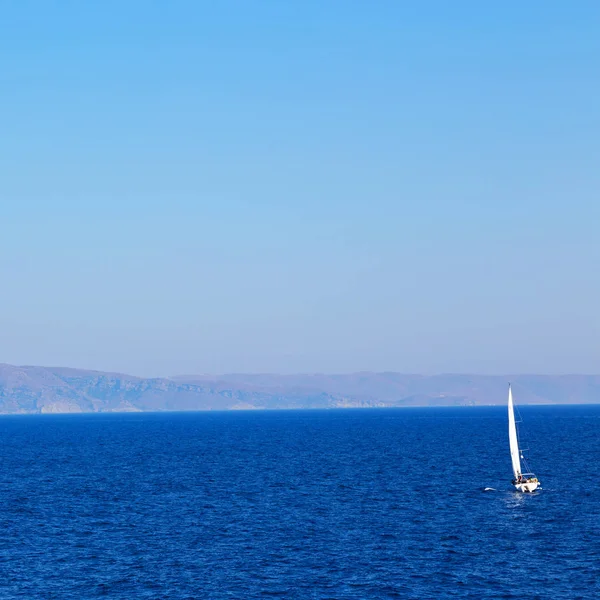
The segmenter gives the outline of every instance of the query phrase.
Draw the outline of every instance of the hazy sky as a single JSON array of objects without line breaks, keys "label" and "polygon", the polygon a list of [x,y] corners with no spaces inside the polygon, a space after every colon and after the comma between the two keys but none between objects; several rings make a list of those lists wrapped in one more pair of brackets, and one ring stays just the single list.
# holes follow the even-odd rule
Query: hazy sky
[{"label": "hazy sky", "polygon": [[426,2],[329,0],[179,1],[21,2],[3,3],[0,35],[0,362],[98,368],[152,376],[187,372],[391,370],[409,372],[600,372],[600,2]]}]

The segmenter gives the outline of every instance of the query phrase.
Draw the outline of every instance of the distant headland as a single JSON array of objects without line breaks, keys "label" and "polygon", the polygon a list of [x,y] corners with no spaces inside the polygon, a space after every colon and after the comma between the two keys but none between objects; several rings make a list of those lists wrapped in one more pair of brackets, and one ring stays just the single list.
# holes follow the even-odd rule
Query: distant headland
[{"label": "distant headland", "polygon": [[0,364],[0,414],[89,412],[242,410],[436,406],[469,406],[504,404],[507,381],[511,381],[518,404],[575,404],[600,403],[600,375],[526,375],[498,376],[461,374],[415,375],[392,372],[364,372],[349,374],[309,374],[287,375],[265,374],[188,375],[165,378],[144,378],[114,373],[75,369]]}]

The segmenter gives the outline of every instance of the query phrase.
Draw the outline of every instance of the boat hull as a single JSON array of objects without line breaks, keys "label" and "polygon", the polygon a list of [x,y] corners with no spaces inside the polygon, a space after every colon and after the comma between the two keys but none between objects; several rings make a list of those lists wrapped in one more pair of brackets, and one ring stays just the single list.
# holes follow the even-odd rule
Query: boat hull
[{"label": "boat hull", "polygon": [[527,482],[514,484],[515,488],[519,491],[523,492],[524,493],[531,493],[535,491],[539,486],[539,482],[535,481],[537,482]]}]

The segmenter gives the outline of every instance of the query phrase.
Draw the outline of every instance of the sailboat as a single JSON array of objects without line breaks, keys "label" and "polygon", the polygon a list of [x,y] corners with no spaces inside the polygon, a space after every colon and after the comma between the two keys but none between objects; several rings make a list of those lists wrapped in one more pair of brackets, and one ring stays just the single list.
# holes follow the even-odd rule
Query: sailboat
[{"label": "sailboat", "polygon": [[517,434],[511,386],[509,383],[508,400],[508,422],[509,438],[512,466],[514,477],[512,483],[518,491],[525,492],[534,492],[541,484],[534,473],[521,473],[521,459],[525,460],[519,448]]}]

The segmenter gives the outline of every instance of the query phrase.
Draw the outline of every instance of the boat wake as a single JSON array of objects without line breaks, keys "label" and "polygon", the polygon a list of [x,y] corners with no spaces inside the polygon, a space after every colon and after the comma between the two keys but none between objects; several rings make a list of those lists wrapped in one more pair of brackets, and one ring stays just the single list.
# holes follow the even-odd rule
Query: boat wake
[{"label": "boat wake", "polygon": [[495,488],[487,487],[483,489],[485,490],[483,491],[498,491]]}]

